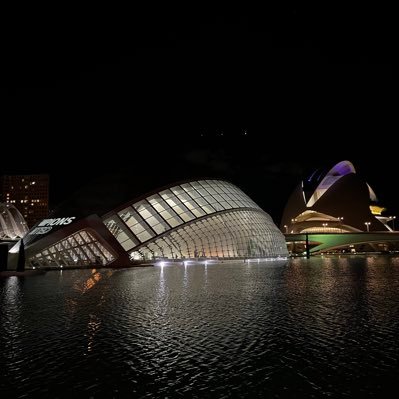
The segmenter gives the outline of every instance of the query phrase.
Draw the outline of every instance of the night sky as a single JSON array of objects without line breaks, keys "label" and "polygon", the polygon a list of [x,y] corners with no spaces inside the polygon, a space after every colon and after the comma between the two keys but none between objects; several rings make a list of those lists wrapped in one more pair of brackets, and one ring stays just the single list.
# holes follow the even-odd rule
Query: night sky
[{"label": "night sky", "polygon": [[[6,104],[2,113],[0,173],[50,173],[52,207],[90,179],[119,168],[131,168],[132,173],[150,177],[160,173],[168,176],[169,167],[178,165],[197,176],[215,174],[238,185],[279,222],[285,202],[299,180],[315,168],[348,158],[367,180],[390,213],[399,215],[399,203],[396,159],[398,152],[392,139],[398,132],[397,109],[397,31],[394,13],[387,9],[334,9],[326,5],[315,9],[286,4],[265,9],[215,10],[178,10],[166,9],[148,12],[129,9],[55,10],[52,19],[45,12],[36,18],[18,16],[6,30],[2,77]],[[223,128],[202,128],[211,125],[228,126]]]}]

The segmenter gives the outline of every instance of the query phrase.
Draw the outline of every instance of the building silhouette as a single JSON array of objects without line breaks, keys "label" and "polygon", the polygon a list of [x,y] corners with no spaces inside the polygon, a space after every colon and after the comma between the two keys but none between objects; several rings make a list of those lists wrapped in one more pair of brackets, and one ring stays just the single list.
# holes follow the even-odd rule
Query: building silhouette
[{"label": "building silhouette", "polygon": [[49,208],[49,176],[45,174],[33,174],[31,175],[3,175],[0,179],[0,201],[6,204],[10,204],[16,207],[22,215],[30,228],[36,224],[40,220],[48,216]]}]

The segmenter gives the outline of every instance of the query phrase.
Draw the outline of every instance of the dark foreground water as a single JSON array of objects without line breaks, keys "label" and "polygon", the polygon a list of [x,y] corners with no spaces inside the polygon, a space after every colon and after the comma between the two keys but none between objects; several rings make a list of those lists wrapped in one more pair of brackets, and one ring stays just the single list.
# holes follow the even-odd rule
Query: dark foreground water
[{"label": "dark foreground water", "polygon": [[79,270],[59,272],[53,271],[43,276],[0,279],[0,398],[151,397],[159,398],[198,397],[347,397],[390,396],[396,391],[399,371],[399,259],[386,257],[297,259],[283,262],[220,264],[154,267],[118,270]]}]

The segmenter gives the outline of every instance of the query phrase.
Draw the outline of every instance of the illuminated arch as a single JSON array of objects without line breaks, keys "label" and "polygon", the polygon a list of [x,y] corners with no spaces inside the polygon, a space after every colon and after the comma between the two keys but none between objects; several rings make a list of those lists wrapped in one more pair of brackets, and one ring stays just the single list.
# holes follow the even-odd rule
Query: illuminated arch
[{"label": "illuminated arch", "polygon": [[15,239],[23,237],[28,231],[28,227],[23,217],[16,207],[11,204],[0,203],[0,239]]},{"label": "illuminated arch", "polygon": [[346,175],[353,173],[357,173],[353,165],[350,161],[345,160],[340,162],[333,167],[329,171],[325,176],[319,185],[318,185],[313,194],[307,203],[307,207],[312,207],[328,190],[332,186],[341,178]]}]

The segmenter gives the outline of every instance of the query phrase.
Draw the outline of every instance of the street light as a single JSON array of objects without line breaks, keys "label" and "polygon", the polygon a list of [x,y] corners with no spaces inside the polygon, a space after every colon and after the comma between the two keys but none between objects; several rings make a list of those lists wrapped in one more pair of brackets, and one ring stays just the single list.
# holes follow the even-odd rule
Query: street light
[{"label": "street light", "polygon": [[284,225],[286,235],[288,232],[288,226],[286,225]]},{"label": "street light", "polygon": [[322,224],[324,228],[324,230],[326,230],[326,228],[328,225],[328,223],[324,223]]},{"label": "street light", "polygon": [[371,223],[369,222],[365,222],[364,224],[366,225],[367,231],[368,233],[369,231],[369,227]]},{"label": "street light", "polygon": [[340,231],[342,234],[342,222],[344,218],[343,217],[339,217],[336,219],[338,219],[340,227]]},{"label": "street light", "polygon": [[295,232],[296,226],[294,226],[297,221],[297,220],[296,218],[292,218],[291,221],[292,226],[292,230],[291,233],[296,232],[296,230]]}]

